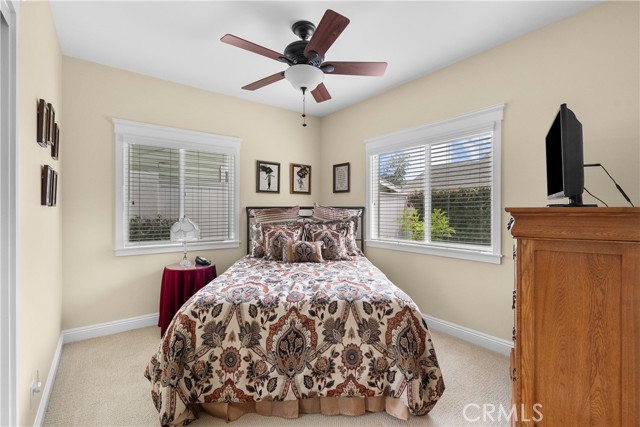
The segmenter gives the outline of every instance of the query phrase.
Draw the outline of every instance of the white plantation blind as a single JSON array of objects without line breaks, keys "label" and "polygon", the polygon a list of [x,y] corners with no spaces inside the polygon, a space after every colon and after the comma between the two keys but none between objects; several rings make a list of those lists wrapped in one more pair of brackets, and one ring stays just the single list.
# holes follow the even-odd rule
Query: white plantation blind
[{"label": "white plantation blind", "polygon": [[121,121],[114,121],[116,125],[117,155],[117,181],[116,189],[118,194],[116,250],[118,254],[177,251],[183,246],[171,242],[169,232],[171,225],[183,216],[190,218],[201,230],[199,242],[189,243],[189,247],[206,248],[238,246],[238,168],[239,142],[231,138]]},{"label": "white plantation blind", "polygon": [[365,141],[367,145],[368,166],[367,193],[370,221],[368,243],[373,246],[492,262],[500,262],[500,196],[499,162],[502,110],[502,105],[461,117]]},{"label": "white plantation blind", "polygon": [[373,230],[377,231],[377,237],[382,239],[401,240],[411,240],[412,233],[404,232],[402,225],[403,212],[408,211],[411,197],[418,197],[424,189],[426,157],[426,146],[420,145],[415,147],[382,154],[373,157],[372,177],[373,191],[377,209],[376,213],[377,222],[372,222]]},{"label": "white plantation blind", "polygon": [[124,225],[128,228],[128,236],[129,244],[147,244],[151,242],[165,242],[169,240],[169,230],[172,224],[185,215],[201,228],[200,240],[204,242],[226,241],[232,238],[233,230],[233,218],[231,210],[234,203],[233,184],[234,178],[232,165],[233,159],[230,155],[159,147],[137,144],[128,144],[128,161],[125,160],[125,194],[127,205]]},{"label": "white plantation blind", "polygon": [[493,135],[490,133],[452,141],[430,145],[429,184],[427,191],[427,199],[431,207],[431,212],[438,210],[445,213],[451,230],[444,232],[432,223],[432,239],[447,242],[491,247],[491,224],[493,167],[492,152]]}]

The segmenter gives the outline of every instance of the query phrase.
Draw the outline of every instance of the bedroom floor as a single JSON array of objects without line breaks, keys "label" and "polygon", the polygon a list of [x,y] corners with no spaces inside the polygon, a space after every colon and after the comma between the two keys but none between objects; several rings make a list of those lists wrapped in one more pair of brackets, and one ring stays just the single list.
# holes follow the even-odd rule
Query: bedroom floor
[{"label": "bedroom floor", "polygon": [[[150,395],[150,384],[142,374],[160,339],[159,327],[149,327],[109,336],[64,345],[43,426],[160,426]],[[509,358],[432,330],[433,341],[443,374],[446,388],[445,393],[429,415],[422,417],[413,417],[406,421],[396,419],[385,413],[369,413],[361,417],[325,416],[318,414],[307,414],[292,420],[248,414],[233,422],[229,423],[202,413],[192,426],[268,427],[329,426],[400,426],[404,427],[509,426],[508,420],[499,414],[500,407],[508,413],[510,406]]]}]

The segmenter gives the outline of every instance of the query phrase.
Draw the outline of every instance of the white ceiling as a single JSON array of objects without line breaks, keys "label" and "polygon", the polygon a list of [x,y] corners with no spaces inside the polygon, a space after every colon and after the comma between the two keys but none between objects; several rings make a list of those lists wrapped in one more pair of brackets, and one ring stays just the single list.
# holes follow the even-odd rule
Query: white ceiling
[{"label": "white ceiling", "polygon": [[54,0],[51,4],[62,52],[66,55],[252,101],[296,111],[301,110],[301,97],[285,79],[255,91],[245,91],[240,87],[287,68],[286,64],[219,42],[222,35],[229,33],[281,53],[287,44],[298,39],[290,30],[291,24],[299,20],[309,20],[317,25],[326,9],[332,9],[350,19],[350,24],[326,54],[325,61],[387,61],[388,66],[384,77],[325,76],[325,84],[332,96],[331,100],[318,104],[309,96],[306,113],[317,116],[327,115],[402,84],[577,13],[598,3],[594,1],[354,1],[347,2],[265,1],[69,1]]}]

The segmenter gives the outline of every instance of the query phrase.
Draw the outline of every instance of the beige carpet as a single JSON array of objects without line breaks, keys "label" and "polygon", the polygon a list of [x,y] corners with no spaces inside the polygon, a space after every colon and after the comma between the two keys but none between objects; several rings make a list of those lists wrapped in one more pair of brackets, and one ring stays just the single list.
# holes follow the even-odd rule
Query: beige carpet
[{"label": "beige carpet", "polygon": [[[159,343],[159,328],[152,327],[64,345],[43,426],[160,426],[149,392],[151,384],[142,376],[147,363]],[[248,414],[230,424],[203,413],[191,426],[267,427],[330,426],[396,426],[400,427],[455,426],[508,426],[508,422],[497,415],[500,404],[507,412],[510,407],[510,381],[508,375],[509,362],[507,357],[485,350],[444,334],[432,332],[436,352],[440,362],[446,387],[445,393],[428,416],[414,417],[405,422],[383,413],[369,413],[360,417],[311,415],[307,414],[292,420]],[[482,410],[483,404],[490,410],[495,407],[495,412],[485,414]]]}]

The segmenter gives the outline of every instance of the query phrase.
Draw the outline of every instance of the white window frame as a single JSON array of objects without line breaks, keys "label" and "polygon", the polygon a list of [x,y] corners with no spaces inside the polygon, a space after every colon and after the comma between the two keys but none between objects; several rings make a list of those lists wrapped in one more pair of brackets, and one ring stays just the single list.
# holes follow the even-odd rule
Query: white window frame
[{"label": "white window frame", "polygon": [[[420,126],[365,140],[366,152],[366,198],[369,226],[367,232],[366,243],[368,247],[373,247],[432,255],[449,257],[497,264],[501,262],[501,130],[504,104],[500,104],[449,119]],[[479,249],[472,246],[465,247],[459,244],[451,245],[441,242],[432,242],[428,243],[373,238],[373,233],[377,218],[372,198],[372,185],[378,185],[371,182],[372,171],[371,156],[409,148],[421,144],[431,144],[460,138],[488,131],[493,131],[492,150],[492,190],[491,247]]]},{"label": "white window frame", "polygon": [[190,242],[187,247],[191,250],[234,248],[240,247],[239,221],[240,177],[240,150],[241,142],[239,138],[136,122],[113,118],[115,134],[116,178],[115,222],[116,220],[115,252],[117,256],[175,252],[183,252],[183,243],[138,244],[130,246],[126,245],[128,229],[125,224],[126,208],[124,201],[124,157],[128,144],[139,144],[178,149],[213,152],[232,156],[234,160],[234,184],[233,189],[234,195],[231,239],[220,242]]}]

